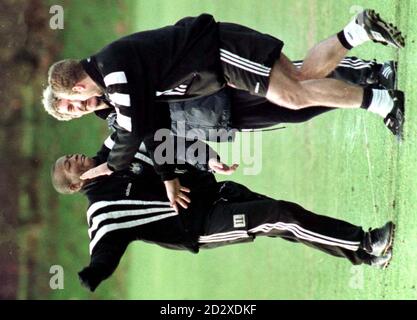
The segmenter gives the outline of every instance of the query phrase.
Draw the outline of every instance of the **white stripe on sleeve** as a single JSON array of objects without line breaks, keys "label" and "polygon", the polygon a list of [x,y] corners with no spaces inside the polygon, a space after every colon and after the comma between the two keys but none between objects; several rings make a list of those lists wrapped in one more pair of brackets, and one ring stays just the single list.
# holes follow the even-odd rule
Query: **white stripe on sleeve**
[{"label": "white stripe on sleeve", "polygon": [[154,166],[154,164],[152,160],[150,160],[152,159],[143,154],[139,152],[137,152],[134,157],[137,159],[138,159],[149,164],[149,165]]},{"label": "white stripe on sleeve", "polygon": [[132,131],[132,125],[131,118],[127,116],[121,114],[119,108],[116,107],[117,117],[117,123],[123,128],[130,132]]},{"label": "white stripe on sleeve", "polygon": [[111,85],[118,84],[123,84],[127,83],[127,79],[125,74],[123,71],[119,71],[117,72],[113,72],[105,76],[103,80],[104,80],[104,82],[107,87]]},{"label": "white stripe on sleeve", "polygon": [[[135,155],[134,157],[137,159],[141,160],[153,166],[154,164],[150,157],[149,157],[145,154],[147,153],[146,148],[143,142],[140,145],[139,150]],[[113,147],[115,143],[113,139],[112,139],[110,135],[105,141],[104,144],[107,148],[111,150]]]},{"label": "white stripe on sleeve", "polygon": [[173,212],[156,216],[150,217],[151,218],[142,219],[120,223],[109,224],[104,226],[99,229],[95,235],[94,239],[90,242],[90,253],[91,255],[95,246],[101,238],[109,232],[122,229],[130,228],[149,223],[168,218],[177,215],[177,214],[174,210]]},{"label": "white stripe on sleeve", "polygon": [[104,221],[110,219],[115,219],[124,217],[144,215],[154,213],[165,213],[172,212],[172,208],[168,207],[158,207],[154,208],[151,208],[135,210],[131,210],[113,211],[105,213],[100,214],[94,217],[93,217],[91,226],[88,230],[89,237],[91,238],[92,233],[96,230],[99,224]]},{"label": "white stripe on sleeve", "polygon": [[104,144],[108,149],[112,149],[114,145],[115,144],[113,139],[112,139],[110,135],[105,141]]},{"label": "white stripe on sleeve", "polygon": [[115,200],[113,201],[100,201],[96,202],[89,207],[87,211],[87,220],[88,224],[91,216],[91,215],[95,213],[96,211],[109,206],[120,205],[140,205],[138,206],[145,205],[158,205],[170,207],[170,202],[153,201],[133,200]]},{"label": "white stripe on sleeve", "polygon": [[118,105],[129,107],[131,106],[130,96],[129,94],[119,93],[113,93],[108,95],[111,101]]}]

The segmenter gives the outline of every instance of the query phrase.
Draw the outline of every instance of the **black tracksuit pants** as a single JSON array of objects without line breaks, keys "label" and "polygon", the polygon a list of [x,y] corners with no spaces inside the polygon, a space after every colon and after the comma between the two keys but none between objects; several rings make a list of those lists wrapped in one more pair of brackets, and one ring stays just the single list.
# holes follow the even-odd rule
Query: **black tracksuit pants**
[{"label": "black tracksuit pants", "polygon": [[199,237],[200,248],[212,248],[229,244],[253,241],[257,236],[280,237],[290,241],[303,243],[311,247],[318,249],[334,256],[347,258],[353,264],[370,264],[371,256],[363,249],[365,234],[362,228],[341,220],[313,213],[294,203],[273,199],[254,193],[242,186],[228,181],[228,186],[237,189],[241,188],[244,192],[244,196],[220,198],[216,203],[206,219],[204,227],[204,234]]}]

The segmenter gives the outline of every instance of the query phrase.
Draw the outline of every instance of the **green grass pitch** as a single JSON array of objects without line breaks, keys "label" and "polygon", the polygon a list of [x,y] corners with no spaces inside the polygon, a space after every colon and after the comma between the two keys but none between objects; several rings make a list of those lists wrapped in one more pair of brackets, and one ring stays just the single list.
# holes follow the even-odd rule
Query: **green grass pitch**
[{"label": "green grass pitch", "polygon": [[[207,12],[213,14],[217,20],[240,23],[282,39],[285,43],[284,51],[291,59],[302,59],[312,45],[341,30],[360,8],[374,8],[385,18],[396,23],[407,37],[406,48],[400,51],[391,48],[369,43],[351,51],[350,55],[382,61],[395,59],[399,61],[399,87],[407,94],[405,140],[400,145],[384,126],[381,118],[362,110],[339,110],[330,112],[304,124],[287,125],[287,129],[263,133],[262,138],[262,171],[256,176],[243,175],[242,168],[231,179],[245,184],[255,191],[277,198],[296,202],[314,212],[336,217],[367,228],[379,226],[391,218],[397,225],[393,259],[389,268],[383,271],[364,266],[353,267],[348,261],[332,257],[304,246],[270,238],[258,238],[253,244],[244,244],[204,251],[196,255],[185,252],[172,251],[141,243],[131,245],[112,279],[105,281],[95,294],[87,293],[80,288],[75,272],[88,263],[88,242],[84,216],[86,201],[80,197],[65,199],[61,196],[53,214],[60,214],[55,231],[57,243],[44,242],[55,249],[55,260],[66,268],[66,290],[48,295],[53,298],[198,299],[416,299],[417,276],[413,269],[417,263],[417,224],[416,157],[416,112],[414,106],[416,101],[415,84],[417,46],[415,42],[417,33],[417,1],[381,0],[302,0],[296,1],[274,0],[138,0],[125,3],[117,1],[90,2],[84,11],[82,1],[72,1],[67,12],[67,28],[63,33],[64,50],[63,57],[82,57],[99,49],[107,42],[118,37],[116,30],[121,30],[120,21],[124,21],[128,28],[125,33],[135,30],[144,30],[171,24],[182,17]],[[53,156],[78,151],[94,153],[106,136],[105,125],[92,118],[79,120],[66,124],[53,124],[53,129],[61,135],[66,134],[60,141],[54,139]],[[73,227],[69,232],[66,227],[69,223]]]}]

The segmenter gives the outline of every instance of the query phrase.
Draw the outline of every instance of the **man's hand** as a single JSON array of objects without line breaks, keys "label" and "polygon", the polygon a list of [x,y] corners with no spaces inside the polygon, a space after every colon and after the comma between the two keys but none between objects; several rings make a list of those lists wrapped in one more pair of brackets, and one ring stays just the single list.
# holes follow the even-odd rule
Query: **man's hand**
[{"label": "man's hand", "polygon": [[110,175],[114,172],[113,171],[109,169],[106,162],[83,173],[80,177],[81,180],[93,179],[93,178],[104,175]]},{"label": "man's hand", "polygon": [[210,168],[211,169],[215,172],[221,174],[230,175],[234,173],[238,167],[240,165],[236,164],[233,164],[233,165],[229,167],[229,166],[221,162],[214,158],[210,159],[208,164]]},{"label": "man's hand", "polygon": [[171,205],[177,213],[179,212],[177,203],[182,206],[185,210],[186,209],[188,208],[188,204],[186,204],[192,202],[191,201],[183,192],[189,193],[191,191],[188,188],[181,186],[178,178],[175,179],[166,181],[164,181],[164,182],[168,198],[171,204]]}]

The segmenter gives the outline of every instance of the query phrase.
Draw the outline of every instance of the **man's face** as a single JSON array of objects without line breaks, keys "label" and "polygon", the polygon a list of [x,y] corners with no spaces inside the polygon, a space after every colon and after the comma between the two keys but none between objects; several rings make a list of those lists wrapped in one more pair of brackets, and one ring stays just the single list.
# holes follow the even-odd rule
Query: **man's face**
[{"label": "man's face", "polygon": [[92,80],[88,78],[89,79],[85,79],[79,83],[74,86],[71,93],[57,92],[55,93],[58,98],[66,99],[71,100],[76,100],[85,101],[93,97],[99,97],[103,95],[104,93]]},{"label": "man's face", "polygon": [[65,176],[73,184],[77,184],[81,182],[80,176],[85,172],[92,168],[96,165],[94,159],[88,157],[82,154],[73,154],[71,155],[67,155],[60,158],[56,161],[55,169],[56,174],[61,174]]},{"label": "man's face", "polygon": [[68,115],[74,118],[78,118],[82,116],[93,112],[98,110],[103,109],[108,107],[103,101],[94,96],[85,101],[72,99],[60,99],[57,104],[57,112],[62,113],[60,114]]}]

